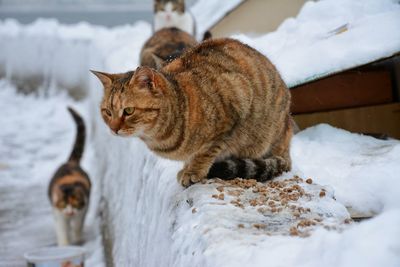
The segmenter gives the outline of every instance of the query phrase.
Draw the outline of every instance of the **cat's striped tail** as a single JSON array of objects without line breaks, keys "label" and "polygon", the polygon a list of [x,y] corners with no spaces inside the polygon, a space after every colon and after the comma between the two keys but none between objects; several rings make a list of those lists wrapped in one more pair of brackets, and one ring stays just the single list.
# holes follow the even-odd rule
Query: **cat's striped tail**
[{"label": "cat's striped tail", "polygon": [[227,180],[233,179],[237,177],[247,179],[255,179],[260,182],[263,182],[271,179],[281,174],[286,171],[289,171],[291,167],[290,159],[278,156],[269,156],[271,157],[257,159],[235,158],[230,158],[220,161],[214,163],[211,167],[207,176],[207,178],[219,178]]},{"label": "cat's striped tail", "polygon": [[68,110],[72,116],[75,122],[77,127],[77,131],[74,145],[68,161],[70,162],[74,162],[79,163],[82,156],[84,150],[85,140],[85,134],[86,136],[85,130],[85,126],[84,122],[82,118],[73,108],[69,107],[68,106]]}]

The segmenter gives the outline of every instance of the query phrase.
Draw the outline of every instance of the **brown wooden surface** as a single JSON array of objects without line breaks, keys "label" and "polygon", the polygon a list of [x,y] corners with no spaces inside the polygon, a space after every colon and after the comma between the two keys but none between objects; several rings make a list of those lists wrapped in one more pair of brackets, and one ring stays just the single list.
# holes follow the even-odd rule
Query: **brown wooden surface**
[{"label": "brown wooden surface", "polygon": [[362,133],[383,134],[387,134],[388,136],[400,139],[400,103],[391,103],[393,104],[380,105],[367,107],[347,109],[327,112],[322,112],[316,113],[295,115],[294,118],[301,130],[311,126],[321,123],[327,123],[333,126],[353,132]]},{"label": "brown wooden surface", "polygon": [[291,89],[292,97],[292,113],[296,114],[335,110],[346,108],[375,105],[389,103],[393,101],[392,90],[392,86],[390,74],[387,70],[366,71],[366,72],[352,70],[341,73]]}]

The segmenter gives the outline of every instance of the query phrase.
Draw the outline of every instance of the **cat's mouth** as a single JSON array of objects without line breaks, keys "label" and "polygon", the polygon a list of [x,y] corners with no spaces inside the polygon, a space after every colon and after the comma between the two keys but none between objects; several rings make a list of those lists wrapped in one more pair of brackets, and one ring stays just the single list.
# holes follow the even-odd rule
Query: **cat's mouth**
[{"label": "cat's mouth", "polygon": [[73,211],[67,211],[63,213],[68,217],[71,217],[75,215],[75,212]]},{"label": "cat's mouth", "polygon": [[138,131],[128,130],[120,130],[122,129],[118,130],[118,132],[116,132],[112,130],[111,129],[111,133],[115,136],[122,137],[137,137],[138,135]]}]

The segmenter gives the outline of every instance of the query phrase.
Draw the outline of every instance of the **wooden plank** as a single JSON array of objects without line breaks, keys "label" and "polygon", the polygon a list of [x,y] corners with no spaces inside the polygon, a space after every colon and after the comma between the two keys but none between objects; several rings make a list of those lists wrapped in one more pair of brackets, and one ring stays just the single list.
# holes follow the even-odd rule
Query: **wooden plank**
[{"label": "wooden plank", "polygon": [[295,115],[294,118],[301,130],[311,126],[321,123],[327,123],[333,126],[353,132],[361,133],[384,134],[394,138],[400,139],[400,103],[391,103],[393,104],[380,105],[367,107],[347,109],[335,111],[323,112]]},{"label": "wooden plank", "polygon": [[389,103],[393,101],[392,83],[389,71],[385,70],[366,71],[366,72],[353,70],[337,74],[320,80],[291,89],[292,99],[292,114],[298,114],[334,110],[346,108],[366,106]]}]

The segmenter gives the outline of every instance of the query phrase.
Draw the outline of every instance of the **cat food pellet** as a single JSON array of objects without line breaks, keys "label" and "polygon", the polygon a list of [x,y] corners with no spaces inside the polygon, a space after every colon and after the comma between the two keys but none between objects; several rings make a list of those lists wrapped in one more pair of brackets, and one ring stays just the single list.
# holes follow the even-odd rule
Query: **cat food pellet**
[{"label": "cat food pellet", "polygon": [[249,201],[250,205],[252,206],[256,206],[257,204],[257,200],[255,199],[253,199]]},{"label": "cat food pellet", "polygon": [[313,183],[313,180],[310,178],[309,177],[306,181],[306,183],[311,184]]},{"label": "cat food pellet", "polygon": [[224,194],[222,193],[218,195],[218,199],[220,200],[224,200]]},{"label": "cat food pellet", "polygon": [[241,195],[241,191],[239,190],[229,190],[227,193],[228,195],[235,196],[237,197]]},{"label": "cat food pellet", "polygon": [[238,228],[244,228],[244,225],[242,224],[238,224]]},{"label": "cat food pellet", "polygon": [[325,191],[321,191],[319,194],[319,195],[321,198],[325,196],[326,195]]},{"label": "cat food pellet", "polygon": [[224,191],[224,187],[223,186],[219,186],[216,188],[219,192],[223,192]]},{"label": "cat food pellet", "polygon": [[195,208],[193,208],[192,211],[193,214],[197,212],[197,209]]},{"label": "cat food pellet", "polygon": [[212,198],[218,199],[218,195],[214,194],[213,193]]},{"label": "cat food pellet", "polygon": [[265,229],[266,227],[266,225],[264,224],[253,224],[254,227],[258,229]]},{"label": "cat food pellet", "polygon": [[289,231],[290,233],[290,235],[294,236],[298,236],[299,234],[299,232],[296,227],[291,227]]},{"label": "cat food pellet", "polygon": [[304,220],[300,221],[297,225],[299,227],[309,227],[317,224],[315,223],[317,222],[310,220]]}]

